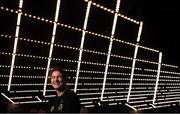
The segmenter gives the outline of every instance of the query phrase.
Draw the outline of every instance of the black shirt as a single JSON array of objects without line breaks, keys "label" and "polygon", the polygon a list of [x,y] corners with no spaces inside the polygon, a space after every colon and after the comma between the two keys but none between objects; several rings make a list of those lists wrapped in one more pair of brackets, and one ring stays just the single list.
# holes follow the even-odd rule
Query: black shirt
[{"label": "black shirt", "polygon": [[72,91],[71,92],[68,88],[68,90],[65,90],[62,96],[57,96],[49,100],[48,107],[48,111],[46,112],[50,112],[54,113],[58,112],[65,113],[80,113],[80,104],[78,96]]}]

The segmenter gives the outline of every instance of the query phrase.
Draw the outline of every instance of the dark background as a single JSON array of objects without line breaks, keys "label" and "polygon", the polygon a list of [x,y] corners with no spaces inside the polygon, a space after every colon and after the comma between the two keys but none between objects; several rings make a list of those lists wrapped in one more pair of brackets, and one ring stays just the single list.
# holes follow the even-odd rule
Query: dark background
[{"label": "dark background", "polygon": [[142,45],[159,50],[163,52],[163,60],[162,58],[163,63],[175,65],[179,66],[180,64],[180,63],[179,59],[180,55],[178,51],[180,47],[179,44],[179,23],[180,25],[179,18],[179,7],[177,2],[179,1],[175,0],[124,0],[124,5],[121,7],[123,11],[124,12],[128,15],[134,17],[143,21],[144,23],[142,36],[141,41],[141,45]]}]

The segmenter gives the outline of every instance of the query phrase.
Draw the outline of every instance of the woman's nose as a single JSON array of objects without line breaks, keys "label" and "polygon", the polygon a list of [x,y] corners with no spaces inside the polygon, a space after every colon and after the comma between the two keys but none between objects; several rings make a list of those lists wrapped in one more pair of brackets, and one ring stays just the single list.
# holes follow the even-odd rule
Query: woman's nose
[{"label": "woman's nose", "polygon": [[56,77],[55,79],[57,82],[58,78],[58,77]]}]

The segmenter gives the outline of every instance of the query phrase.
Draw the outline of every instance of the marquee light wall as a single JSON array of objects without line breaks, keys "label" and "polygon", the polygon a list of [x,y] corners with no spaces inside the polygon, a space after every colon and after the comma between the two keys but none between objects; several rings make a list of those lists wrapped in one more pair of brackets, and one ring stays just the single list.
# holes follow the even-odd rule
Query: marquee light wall
[{"label": "marquee light wall", "polygon": [[[101,105],[105,103],[109,105],[117,105],[126,101],[126,105],[135,110],[143,110],[170,106],[175,105],[180,99],[179,91],[180,87],[179,83],[180,79],[179,67],[174,65],[163,64],[163,55],[161,51],[143,46],[140,41],[143,28],[143,22],[131,18],[121,13],[121,0],[114,1],[109,3],[97,0],[80,0],[76,3],[71,0],[57,0],[56,2],[51,0],[36,0],[32,1],[20,0],[1,0],[0,3],[0,46],[1,44],[0,53],[0,86],[1,94],[11,102],[15,104],[48,102],[49,98],[53,97],[55,91],[51,87],[48,78],[49,70],[54,66],[60,64],[64,66],[69,79],[68,86],[79,95],[82,106],[89,107],[93,107],[97,105]],[[47,2],[46,5],[41,2]]]}]

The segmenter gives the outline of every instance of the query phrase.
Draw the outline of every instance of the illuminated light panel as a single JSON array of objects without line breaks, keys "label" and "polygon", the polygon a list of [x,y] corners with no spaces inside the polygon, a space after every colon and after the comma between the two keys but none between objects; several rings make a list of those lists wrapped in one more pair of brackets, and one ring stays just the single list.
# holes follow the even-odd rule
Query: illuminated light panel
[{"label": "illuminated light panel", "polygon": [[33,98],[33,96],[27,96],[23,97],[10,97],[10,99],[17,99],[15,100],[20,99],[24,99],[29,98]]},{"label": "illuminated light panel", "polygon": [[[154,93],[150,93],[146,94],[138,94],[132,95],[134,94],[130,95],[133,97],[146,96],[150,95],[154,95]],[[161,95],[161,93],[156,93],[159,95]]]},{"label": "illuminated light panel", "polygon": [[27,104],[36,103],[40,103],[39,99],[38,101],[29,101],[19,102],[15,102],[15,104]]},{"label": "illuminated light panel", "polygon": [[158,62],[148,61],[148,60],[136,59],[136,61],[147,63],[152,64],[157,64],[158,66]]},{"label": "illuminated light panel", "polygon": [[91,101],[89,102],[82,102],[79,104],[92,104],[94,102]]},{"label": "illuminated light panel", "polygon": [[118,105],[118,103],[109,103],[109,105]]},{"label": "illuminated light panel", "polygon": [[39,90],[20,90],[18,91],[10,91],[10,93],[25,93],[28,92],[26,93],[31,92],[39,92]]},{"label": "illuminated light panel", "polygon": [[[135,108],[140,107],[149,106],[146,104],[142,104],[140,105],[136,105],[132,106]],[[137,110],[138,110],[138,109],[137,108]]]},{"label": "illuminated light panel", "polygon": [[170,105],[160,105],[162,106],[157,106],[158,108],[167,107],[172,106]]},{"label": "illuminated light panel", "polygon": [[179,72],[175,72],[163,71],[159,71],[162,73],[173,74],[180,75],[180,73]]},{"label": "illuminated light panel", "polygon": [[[78,95],[100,95],[102,93],[98,92],[100,93],[78,93]],[[104,92],[104,94],[116,94],[116,92]],[[107,97],[102,97],[105,98]]]},{"label": "illuminated light panel", "polygon": [[170,87],[166,87],[166,88],[169,89],[176,88],[174,89],[180,88],[180,86],[174,86]]},{"label": "illuminated light panel", "polygon": [[85,107],[95,107],[95,105],[85,105]]},{"label": "illuminated light panel", "polygon": [[10,73],[9,76],[10,74],[8,84],[8,89],[6,90],[10,91],[11,84],[12,80],[13,71],[15,60],[15,56],[17,49],[18,40],[19,34],[20,24],[22,12],[22,9],[21,9],[23,5],[23,0],[20,0],[19,3],[19,7],[17,19],[16,29],[14,42],[13,53],[11,63]]},{"label": "illuminated light panel", "polygon": [[138,50],[138,45],[136,45],[134,53],[134,57],[132,65],[131,73],[130,80],[129,89],[127,98],[127,102],[129,102],[130,95],[132,86],[133,79],[134,73],[135,64]]},{"label": "illuminated light panel", "polygon": [[[25,76],[13,75],[13,78],[31,78],[29,79],[37,78],[44,79],[44,76]],[[0,75],[0,77],[9,77],[9,75]]]},{"label": "illuminated light panel", "polygon": [[[110,101],[116,101],[113,99],[104,99],[102,100],[107,102]],[[119,99],[122,100],[124,99]],[[105,98],[104,96],[103,98]]]},{"label": "illuminated light panel", "polygon": [[140,22],[138,33],[138,34],[135,47],[133,60],[132,65],[131,73],[130,80],[129,89],[127,98],[127,102],[129,102],[129,100],[131,92],[133,80],[135,67],[137,55],[139,44],[140,39],[142,31],[143,26],[143,22]]},{"label": "illuminated light panel", "polygon": [[104,95],[106,81],[107,75],[109,64],[111,51],[112,49],[113,39],[116,27],[117,23],[117,17],[118,19],[117,15],[118,17],[117,13],[119,12],[120,2],[120,0],[117,0],[116,5],[116,10],[115,8],[116,12],[114,15],[113,25],[112,28],[110,41],[109,45],[107,58],[106,63],[104,77],[102,91],[101,97],[101,101],[103,101],[103,93]]},{"label": "illuminated light panel", "polygon": [[[18,68],[27,69],[32,69],[34,67],[21,66],[14,66],[14,68]],[[0,65],[0,67],[5,68],[10,68],[12,66],[8,65]]]},{"label": "illuminated light panel", "polygon": [[[33,16],[33,19],[37,19],[40,20],[41,18],[42,21],[47,20],[44,22],[54,23],[54,21],[50,20],[35,16],[30,15],[25,13],[26,14],[22,13],[22,15],[24,15],[32,18]],[[57,23],[57,25],[60,25],[64,27],[69,28],[74,30],[83,31],[83,29],[77,28],[69,25]],[[110,39],[110,37],[106,36],[100,34],[87,31],[85,32],[88,33],[89,33],[93,35],[100,36],[101,37]],[[141,46],[138,47],[142,48],[152,51],[158,52],[160,51],[149,48]],[[134,44],[120,40],[116,39],[113,40],[117,41],[121,41],[119,42],[124,43],[131,45],[135,45],[134,46],[136,45]],[[7,9],[5,8],[3,7],[3,9]]]},{"label": "illuminated light panel", "polygon": [[161,65],[164,66],[176,68],[180,68],[178,66],[165,64],[162,63]]},{"label": "illuminated light panel", "polygon": [[47,95],[43,96],[48,98],[49,97],[55,97],[57,95]]},{"label": "illuminated light panel", "polygon": [[117,96],[108,96],[108,99],[117,98],[124,97],[124,95],[119,96],[121,95]]},{"label": "illuminated light panel", "polygon": [[95,100],[100,98],[96,97],[92,97],[90,98],[80,98],[80,101],[87,100]]},{"label": "illuminated light panel", "polygon": [[141,74],[134,74],[134,76],[138,76],[149,77],[156,77],[158,75],[153,75]]},{"label": "illuminated light panel", "polygon": [[152,102],[152,100],[139,100],[137,101],[132,101],[128,102],[131,104],[136,103],[143,103],[148,102]]},{"label": "illuminated light panel", "polygon": [[77,68],[76,77],[74,89],[75,94],[76,93],[78,82],[80,67],[81,63],[82,55],[84,44],[85,37],[86,31],[88,20],[89,15],[92,2],[93,1],[88,1],[87,7],[86,10],[86,15],[85,16],[83,28],[81,41],[79,55]]},{"label": "illuminated light panel", "polygon": [[139,27],[137,39],[137,43],[139,43],[141,36],[143,26],[143,22],[141,20]]},{"label": "illuminated light panel", "polygon": [[140,100],[144,99],[147,99],[147,97],[138,97],[136,98],[130,98],[130,100],[136,100],[139,99],[137,100],[142,99]]},{"label": "illuminated light panel", "polygon": [[[32,42],[40,44],[51,45],[51,43],[47,42],[40,41],[28,39],[26,38],[19,38],[19,40],[28,41],[28,42]],[[59,47],[70,49],[76,50],[80,50],[80,48],[79,48],[68,46],[56,44],[53,44],[54,46]],[[95,51],[90,50],[82,49],[83,51],[97,54],[104,55],[108,55],[108,53],[106,53]],[[136,46],[136,44],[134,44],[120,40],[116,39],[113,38],[114,41],[117,41],[121,43],[127,44],[132,46]],[[111,56],[121,58],[132,60],[134,59],[132,58],[123,56],[112,54],[110,54]],[[158,62],[147,61],[147,60],[136,59],[137,61],[149,63],[154,64],[158,64]],[[5,37],[12,38],[12,36],[8,35],[9,36],[1,34],[2,37]],[[141,47],[145,49],[147,48],[144,47],[139,45],[139,49]],[[93,35],[97,34],[98,33],[94,33]],[[81,33],[83,31],[82,29]],[[110,39],[110,37],[107,38]],[[100,36],[102,35],[97,35]],[[158,50],[157,52],[159,52]]]},{"label": "illuminated light panel", "polygon": [[153,103],[154,104],[156,99],[157,89],[159,81],[160,73],[161,67],[162,57],[162,53],[160,51],[159,56],[159,61],[158,68],[156,81],[154,93],[153,100],[152,104]]},{"label": "illuminated light panel", "polygon": [[154,107],[148,107],[144,108],[140,108],[136,109],[140,111],[141,110],[153,109],[152,108]]},{"label": "illuminated light panel", "polygon": [[178,81],[179,77],[174,77],[178,80],[168,79],[160,79],[160,81],[163,81],[172,82],[170,83],[175,82],[179,82],[180,81],[179,79]]},{"label": "illuminated light panel", "polygon": [[144,91],[131,91],[131,93],[143,93],[150,92],[154,93],[154,90],[146,90]]},{"label": "illuminated light panel", "polygon": [[[174,100],[172,101],[167,101],[154,103],[157,105],[164,104],[171,103],[179,102],[179,100]],[[157,106],[157,107],[158,107],[159,106]]]},{"label": "illuminated light panel", "polygon": [[49,69],[51,62],[53,49],[54,45],[53,46],[54,42],[57,28],[58,17],[59,15],[60,4],[60,0],[57,0],[56,6],[55,17],[53,25],[53,30],[52,34],[51,43],[50,47],[48,60],[46,72],[45,76],[44,85],[44,89],[43,94],[45,97],[46,92],[47,78],[48,80]]},{"label": "illuminated light panel", "polygon": [[[170,101],[175,100],[180,100],[180,97],[172,97],[170,98],[164,98],[162,101],[168,100],[172,100]],[[157,102],[161,102],[160,100]]]},{"label": "illuminated light panel", "polygon": [[168,92],[162,93],[163,95],[176,94],[180,93],[179,91],[175,92]]},{"label": "illuminated light panel", "polygon": [[[57,25],[61,25],[61,26],[75,30],[77,30],[82,32],[85,30],[83,29],[77,28],[69,25],[57,23]],[[95,35],[101,37],[110,39],[110,37],[102,35],[97,33],[89,32],[87,30],[84,32],[89,33],[93,35]],[[34,16],[30,15],[28,15],[29,17],[33,17],[35,20],[37,18],[39,20],[41,18],[42,21],[45,20],[47,21],[45,22],[54,23],[53,21],[48,21],[50,20],[46,19],[39,17]],[[135,46],[135,44],[134,44],[120,40],[116,39],[113,38],[114,41],[118,41],[122,43],[125,43],[126,44]],[[138,47],[141,48],[156,52],[158,52],[160,51],[149,48],[141,46]],[[27,15],[28,14],[25,15],[26,17]]]},{"label": "illuminated light panel", "polygon": [[148,104],[150,105],[154,108],[155,108],[157,107],[153,104]]},{"label": "illuminated light panel", "polygon": [[16,103],[12,101],[8,96],[3,93],[1,93],[2,95],[12,103],[14,104]]},{"label": "illuminated light panel", "polygon": [[137,109],[130,105],[126,103],[125,104],[125,105],[136,111],[137,111]]},{"label": "illuminated light panel", "polygon": [[[179,76],[175,77],[169,76],[165,75],[167,76],[163,75],[165,76],[161,75],[160,76],[162,78],[164,78],[168,79],[166,78],[171,79],[180,79],[180,77]],[[159,79],[162,80],[164,79]]]},{"label": "illuminated light panel", "polygon": [[[140,22],[133,19],[131,19],[131,18],[121,14],[117,12],[117,8],[116,7],[116,11],[109,9],[101,5],[94,2],[92,2],[92,6],[93,5],[104,10],[113,14],[117,13],[117,16],[119,16],[124,19],[132,22],[136,24],[140,24],[138,23]],[[85,2],[88,2],[92,0],[90,0],[85,0]],[[119,3],[120,3],[120,2],[119,1]],[[118,10],[119,10],[119,9],[118,8]]]},{"label": "illuminated light panel", "polygon": [[94,90],[99,90],[99,88],[83,88],[81,89],[76,89],[80,91],[81,91]]},{"label": "illuminated light panel", "polygon": [[0,7],[1,10],[10,11],[8,12],[14,13],[18,13],[18,11],[15,11],[15,10],[3,7]]},{"label": "illuminated light panel", "polygon": [[[48,90],[50,89],[47,89],[46,92],[55,92],[57,90],[52,89]],[[42,92],[43,92],[43,90],[39,90]]]},{"label": "illuminated light panel", "polygon": [[[12,86],[43,86],[43,84],[41,83],[27,83],[29,84],[25,83],[27,84],[12,84]],[[0,86],[7,86],[9,84],[0,84]],[[52,84],[47,84],[49,86]],[[78,84],[81,85],[82,85],[82,83]],[[74,85],[73,83],[72,85]],[[32,89],[31,91],[33,91]],[[24,93],[24,90],[23,91]],[[35,91],[36,91],[36,90],[35,89]]]},{"label": "illuminated light panel", "polygon": [[168,90],[171,91],[180,91],[180,89],[175,89],[173,90]]},{"label": "illuminated light panel", "polygon": [[157,50],[143,46],[139,45],[139,48],[145,49],[150,51],[159,53],[159,50]]},{"label": "illuminated light panel", "polygon": [[[84,83],[84,85],[102,85],[102,83]],[[111,83],[107,83],[107,85],[111,85]]]},{"label": "illuminated light panel", "polygon": [[36,98],[40,101],[38,102],[42,102],[42,100],[37,96],[34,97]]}]

